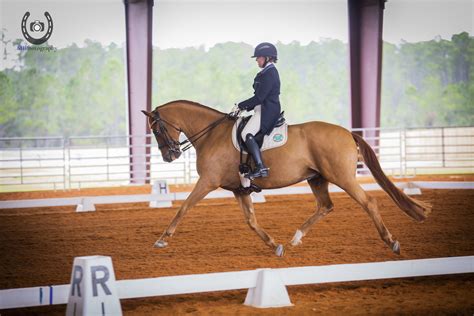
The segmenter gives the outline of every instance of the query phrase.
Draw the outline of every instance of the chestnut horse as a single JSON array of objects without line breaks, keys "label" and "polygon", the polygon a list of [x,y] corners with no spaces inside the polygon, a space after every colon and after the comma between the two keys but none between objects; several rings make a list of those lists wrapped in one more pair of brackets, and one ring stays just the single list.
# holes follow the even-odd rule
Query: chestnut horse
[{"label": "chestnut horse", "polygon": [[[306,179],[317,201],[316,211],[296,231],[289,245],[294,246],[301,244],[301,240],[315,223],[333,210],[333,205],[328,192],[328,184],[332,183],[340,187],[362,206],[373,221],[383,241],[396,253],[400,254],[400,244],[393,237],[385,225],[379,212],[376,200],[364,191],[356,180],[356,166],[360,154],[379,185],[406,214],[418,222],[424,221],[431,210],[430,205],[411,198],[398,189],[384,174],[373,150],[361,137],[339,126],[322,122],[313,121],[307,123],[288,126],[288,142],[283,146],[262,152],[265,163],[270,169],[269,177],[255,179],[254,183],[262,189],[272,189],[286,187]],[[160,248],[167,247],[169,239],[188,210],[212,191],[221,188],[233,191],[248,224],[256,233],[279,257],[284,254],[284,246],[276,243],[272,237],[258,225],[250,195],[237,190],[240,185],[239,173],[240,153],[234,147],[231,137],[232,130],[235,120],[229,115],[191,101],[180,100],[167,103],[150,112],[142,111],[148,118],[148,123],[155,136],[164,160],[170,162],[178,158],[181,153],[179,138],[181,132],[187,136],[196,151],[199,178],[194,188],[162,235],[154,246]]]}]

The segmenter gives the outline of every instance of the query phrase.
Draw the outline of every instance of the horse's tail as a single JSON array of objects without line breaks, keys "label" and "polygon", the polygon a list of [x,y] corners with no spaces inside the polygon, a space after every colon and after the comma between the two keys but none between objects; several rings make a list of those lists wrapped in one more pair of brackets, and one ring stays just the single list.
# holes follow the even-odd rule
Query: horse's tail
[{"label": "horse's tail", "polygon": [[431,205],[427,203],[419,201],[409,197],[395,186],[384,173],[380,165],[375,153],[367,142],[360,136],[354,133],[351,134],[359,147],[359,151],[363,158],[365,163],[372,173],[377,182],[385,192],[387,192],[392,199],[407,215],[420,222],[424,221],[429,213],[431,212]]}]

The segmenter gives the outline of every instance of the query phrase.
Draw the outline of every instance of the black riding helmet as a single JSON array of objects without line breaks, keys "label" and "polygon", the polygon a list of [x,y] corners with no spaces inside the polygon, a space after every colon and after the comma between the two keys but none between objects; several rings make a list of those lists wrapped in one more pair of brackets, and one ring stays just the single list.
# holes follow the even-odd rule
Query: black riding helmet
[{"label": "black riding helmet", "polygon": [[272,44],[267,42],[264,42],[259,44],[255,47],[254,54],[251,58],[260,57],[272,57],[277,60],[277,51],[276,47]]}]

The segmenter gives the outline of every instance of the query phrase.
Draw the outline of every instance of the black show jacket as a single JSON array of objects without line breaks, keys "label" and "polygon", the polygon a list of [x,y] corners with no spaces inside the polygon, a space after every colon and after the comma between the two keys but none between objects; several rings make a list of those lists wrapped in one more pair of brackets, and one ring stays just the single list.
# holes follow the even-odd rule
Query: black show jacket
[{"label": "black show jacket", "polygon": [[254,80],[253,89],[254,87],[254,96],[246,100],[239,103],[238,106],[240,109],[244,109],[248,111],[252,110],[256,106],[261,104],[262,107],[260,131],[265,134],[269,134],[272,130],[279,117],[281,111],[281,107],[279,99],[280,89],[280,81],[279,74],[276,68],[272,63],[257,74]]}]

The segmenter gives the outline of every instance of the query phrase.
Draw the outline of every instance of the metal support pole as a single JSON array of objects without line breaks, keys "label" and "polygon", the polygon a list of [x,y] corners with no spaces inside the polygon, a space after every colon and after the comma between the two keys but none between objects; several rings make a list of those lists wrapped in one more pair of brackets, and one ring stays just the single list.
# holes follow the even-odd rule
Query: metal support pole
[{"label": "metal support pole", "polygon": [[149,133],[149,129],[146,122],[146,118],[141,112],[141,110],[151,111],[152,56],[152,34],[153,0],[124,0],[126,21],[126,38],[127,68],[129,124],[129,134],[133,136],[143,136],[143,137],[130,137],[130,179],[132,183],[145,183],[149,176],[149,147],[145,146],[151,142],[144,136]]},{"label": "metal support pole", "polygon": [[[382,47],[382,36],[383,14],[385,0],[348,0],[349,26],[350,75],[351,122],[353,128],[375,128],[380,127],[380,101],[381,79]],[[376,138],[379,133],[378,131],[369,131],[367,136]],[[378,147],[378,141],[376,139],[367,141],[373,146]]]}]

